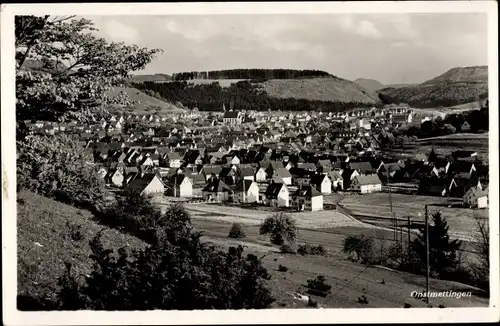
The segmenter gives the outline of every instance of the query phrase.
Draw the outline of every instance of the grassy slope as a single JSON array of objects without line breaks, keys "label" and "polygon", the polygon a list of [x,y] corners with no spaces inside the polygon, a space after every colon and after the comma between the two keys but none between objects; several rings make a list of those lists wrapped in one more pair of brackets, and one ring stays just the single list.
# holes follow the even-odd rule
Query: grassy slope
[{"label": "grassy slope", "polygon": [[[17,225],[18,257],[18,293],[34,296],[43,296],[53,294],[57,287],[57,279],[64,271],[64,262],[71,262],[77,274],[87,274],[91,267],[89,257],[90,252],[89,241],[104,227],[103,240],[105,247],[118,249],[125,246],[131,248],[142,248],[145,244],[139,239],[102,226],[93,221],[90,213],[29,192],[21,192],[18,196],[24,203],[18,203]],[[72,225],[80,225],[85,238],[79,241],[73,241],[68,238],[69,232],[67,221]]]},{"label": "grassy slope", "polygon": [[374,103],[379,101],[377,95],[365,89],[356,83],[346,80],[338,78],[309,78],[305,79],[273,79],[259,84],[267,93],[270,97],[287,98],[301,98],[311,100],[353,102]]},{"label": "grassy slope", "polygon": [[174,112],[182,112],[182,109],[172,104],[158,99],[150,96],[139,90],[135,88],[131,87],[115,87],[108,93],[112,96],[117,95],[123,90],[129,97],[135,103],[131,112],[137,114],[158,114]]}]

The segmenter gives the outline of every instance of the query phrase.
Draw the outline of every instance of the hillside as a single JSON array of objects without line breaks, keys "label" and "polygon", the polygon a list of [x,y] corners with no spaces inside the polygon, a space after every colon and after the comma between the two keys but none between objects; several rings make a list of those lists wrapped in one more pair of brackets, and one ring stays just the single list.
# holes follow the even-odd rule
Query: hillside
[{"label": "hillside", "polygon": [[[133,107],[124,109],[128,112],[136,114],[160,114],[178,112],[182,112],[183,109],[165,101],[158,99],[147,94],[142,91],[132,87],[114,87],[107,95],[114,96],[118,96],[122,91],[125,92],[134,104]],[[124,110],[121,107],[120,110]]]},{"label": "hillside", "polygon": [[130,77],[130,81],[133,82],[142,82],[146,81],[157,82],[165,82],[170,81],[172,80],[172,76],[165,74],[158,73],[156,74],[135,74]]},{"label": "hillside", "polygon": [[[103,243],[106,248],[118,248],[126,246],[132,249],[145,247],[145,243],[134,237],[102,226],[93,221],[90,212],[75,208],[30,192],[21,191],[18,195],[17,234],[18,248],[18,294],[34,297],[43,297],[53,295],[58,288],[57,279],[64,271],[66,262],[72,262],[74,272],[86,275],[91,269],[89,257],[90,251],[89,241],[103,228]],[[71,236],[71,229],[76,230],[80,227],[81,239]]]},{"label": "hillside", "polygon": [[353,81],[364,88],[373,92],[377,90],[381,89],[385,87],[383,84],[376,80],[372,79],[367,79],[359,78]]},{"label": "hillside", "polygon": [[290,79],[273,79],[260,83],[255,84],[266,92],[268,96],[278,98],[290,98],[323,101],[356,102],[360,102],[370,104],[375,104],[378,100],[377,95],[370,91],[351,81],[335,77],[328,77],[324,78]]},{"label": "hillside", "polygon": [[488,79],[488,66],[472,66],[470,67],[459,67],[453,68],[441,75],[431,79],[421,84],[422,85],[437,85],[445,83],[451,83],[474,82],[483,82],[487,83]]},{"label": "hillside", "polygon": [[418,108],[445,107],[450,107],[476,101],[488,99],[487,66],[474,67],[454,68],[441,75],[436,77],[416,86],[397,88],[386,88],[379,90],[379,96],[384,103],[397,103],[404,102]]}]

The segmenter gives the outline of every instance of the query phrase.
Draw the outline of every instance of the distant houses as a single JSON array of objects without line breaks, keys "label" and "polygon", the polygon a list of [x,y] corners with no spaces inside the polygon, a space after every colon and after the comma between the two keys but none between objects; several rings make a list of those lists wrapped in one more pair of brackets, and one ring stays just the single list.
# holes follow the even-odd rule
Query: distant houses
[{"label": "distant houses", "polygon": [[127,188],[132,191],[140,193],[142,195],[163,195],[165,191],[165,186],[160,177],[157,174],[149,173],[142,176],[137,177],[128,184]]},{"label": "distant houses", "polygon": [[488,206],[488,196],[487,192],[477,187],[472,187],[464,194],[463,199],[463,203],[465,207],[476,208],[482,209],[483,208],[487,208]]}]

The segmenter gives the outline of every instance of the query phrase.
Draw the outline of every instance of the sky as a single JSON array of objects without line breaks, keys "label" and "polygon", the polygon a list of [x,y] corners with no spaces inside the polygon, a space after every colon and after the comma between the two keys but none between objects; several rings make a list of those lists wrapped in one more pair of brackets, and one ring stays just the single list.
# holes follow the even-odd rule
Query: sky
[{"label": "sky", "polygon": [[98,34],[109,41],[121,41],[147,48],[161,48],[164,52],[160,54],[141,72],[147,74],[249,68],[318,69],[352,81],[358,78],[376,79],[384,84],[407,83],[420,83],[441,74],[454,67],[463,66],[487,65],[487,17],[483,14],[459,13],[438,13],[434,14],[388,14],[260,15],[144,16],[88,16],[99,30]]}]

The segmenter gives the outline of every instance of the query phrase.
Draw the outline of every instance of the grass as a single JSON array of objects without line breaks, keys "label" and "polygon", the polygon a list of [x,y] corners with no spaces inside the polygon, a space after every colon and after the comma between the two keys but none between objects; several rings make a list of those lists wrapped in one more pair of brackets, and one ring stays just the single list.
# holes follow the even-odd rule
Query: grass
[{"label": "grass", "polygon": [[[314,256],[288,255],[280,253],[278,247],[266,245],[270,242],[267,238],[259,235],[257,226],[248,226],[245,231],[247,235],[244,240],[236,242],[227,242],[227,233],[232,224],[215,221],[196,219],[192,220],[197,230],[204,232],[205,238],[222,247],[240,244],[244,246],[246,252],[253,253],[262,258],[264,265],[272,276],[268,284],[276,301],[273,308],[305,308],[307,304],[294,299],[293,293],[298,292],[307,296],[307,279],[316,278],[319,274],[324,275],[328,284],[332,285],[331,294],[325,297],[317,296],[311,296],[321,307],[330,308],[358,308],[363,307],[380,308],[403,307],[405,301],[416,307],[425,307],[425,303],[410,296],[411,291],[423,292],[425,288],[425,281],[424,277],[379,267],[371,267],[348,261],[341,252],[342,241],[346,234],[354,234],[366,232],[370,230],[361,228],[340,228],[333,230],[299,230],[298,243],[308,242],[312,245],[323,245],[328,252],[329,256]],[[489,300],[479,296],[480,292],[466,285],[454,282],[431,279],[430,284],[431,291],[472,291],[474,296],[458,300],[451,298],[440,298],[432,299],[434,305],[443,304],[447,307],[456,307],[487,306]],[[366,294],[369,303],[360,305],[357,298]],[[383,230],[371,230],[371,235],[376,236],[384,236]],[[279,265],[286,266],[286,271]]]},{"label": "grass", "polygon": [[134,104],[132,109],[127,111],[130,113],[137,114],[159,114],[159,115],[167,113],[183,112],[184,110],[172,104],[158,99],[148,95],[145,93],[135,88],[131,87],[114,87],[109,93],[110,96],[117,96],[121,91],[125,92]]},{"label": "grass", "polygon": [[[57,279],[64,271],[66,261],[73,264],[73,272],[80,275],[87,275],[91,268],[89,257],[90,253],[89,241],[102,229],[104,229],[102,240],[105,247],[117,249],[121,247],[136,248],[142,248],[146,245],[139,239],[99,225],[92,220],[91,212],[81,210],[29,192],[22,192],[17,196],[21,201],[18,205],[17,223],[18,257],[18,294],[39,297],[45,297],[53,295],[58,290]],[[76,241],[69,236],[71,227],[80,226],[83,239]]]}]

